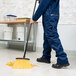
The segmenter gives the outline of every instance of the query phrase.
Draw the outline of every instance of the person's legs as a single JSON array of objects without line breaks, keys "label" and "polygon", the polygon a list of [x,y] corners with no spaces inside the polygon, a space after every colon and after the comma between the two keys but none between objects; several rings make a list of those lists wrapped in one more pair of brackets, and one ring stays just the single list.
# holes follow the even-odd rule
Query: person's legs
[{"label": "person's legs", "polygon": [[[47,60],[50,64],[51,53],[51,49],[52,50],[50,46],[49,45],[47,38],[45,34],[45,29],[46,29],[43,21],[43,27],[44,33],[44,37],[43,50],[43,54],[41,58],[37,58],[37,61],[42,62],[47,62]],[[43,61],[43,59],[44,59],[44,60]]]},{"label": "person's legs", "polygon": [[51,49],[48,43],[48,41],[44,33],[44,39],[43,50],[43,54],[41,58],[37,58],[37,61],[40,62],[50,63],[51,53]]},{"label": "person's legs", "polygon": [[49,43],[50,47],[54,49],[56,51],[57,63],[60,64],[68,64],[69,63],[68,60],[66,53],[64,51],[60,40],[59,37],[57,30],[57,26],[59,17],[55,16],[52,16],[50,19],[49,23],[47,22],[45,22],[46,27],[45,25],[46,31],[45,29],[46,34],[45,34]]},{"label": "person's legs", "polygon": [[51,56],[51,48],[48,43],[48,41],[44,33],[44,42],[43,46],[44,50],[43,48],[43,54],[42,58],[49,60],[50,60]]},{"label": "person's legs", "polygon": [[46,29],[43,21],[43,27],[44,33],[44,37],[43,50],[43,54],[42,58],[44,58],[48,60],[50,60],[51,56],[51,49],[52,51],[51,47],[48,42],[47,38],[45,34],[46,34],[45,29]]}]

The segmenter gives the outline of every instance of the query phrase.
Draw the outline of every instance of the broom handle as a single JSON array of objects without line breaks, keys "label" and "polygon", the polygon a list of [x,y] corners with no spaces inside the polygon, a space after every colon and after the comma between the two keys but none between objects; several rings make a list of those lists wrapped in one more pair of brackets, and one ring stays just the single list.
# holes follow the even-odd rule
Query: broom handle
[{"label": "broom handle", "polygon": [[[25,58],[28,45],[28,42],[31,30],[32,26],[32,24],[30,24],[30,25],[27,37],[26,45],[23,58]],[[35,12],[37,1],[38,0],[35,0],[34,11],[33,9],[32,19],[33,17]]]}]

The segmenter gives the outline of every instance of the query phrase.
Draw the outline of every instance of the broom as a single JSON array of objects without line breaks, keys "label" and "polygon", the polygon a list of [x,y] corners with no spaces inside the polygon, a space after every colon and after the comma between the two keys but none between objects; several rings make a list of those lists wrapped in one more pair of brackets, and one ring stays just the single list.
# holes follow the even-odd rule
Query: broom
[{"label": "broom", "polygon": [[[15,62],[9,62],[11,63],[6,65],[11,66],[12,66],[13,69],[28,69],[32,68],[32,64],[30,63],[30,59],[29,58],[25,58],[28,45],[28,41],[29,39],[30,33],[32,26],[32,24],[30,24],[30,25],[27,37],[26,47],[24,53],[23,58],[16,58]],[[32,18],[33,18],[35,12],[37,1],[38,0],[35,0],[35,3],[33,11]]]}]

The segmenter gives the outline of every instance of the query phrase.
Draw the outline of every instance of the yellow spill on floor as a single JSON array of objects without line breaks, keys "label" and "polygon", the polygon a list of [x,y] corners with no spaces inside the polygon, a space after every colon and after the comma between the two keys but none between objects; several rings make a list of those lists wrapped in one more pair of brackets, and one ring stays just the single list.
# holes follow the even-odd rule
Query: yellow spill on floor
[{"label": "yellow spill on floor", "polygon": [[39,67],[39,66],[31,64],[30,61],[31,60],[20,59],[16,59],[15,62],[10,62],[5,65],[7,65],[11,67],[13,68],[11,69],[32,69],[32,67]]}]

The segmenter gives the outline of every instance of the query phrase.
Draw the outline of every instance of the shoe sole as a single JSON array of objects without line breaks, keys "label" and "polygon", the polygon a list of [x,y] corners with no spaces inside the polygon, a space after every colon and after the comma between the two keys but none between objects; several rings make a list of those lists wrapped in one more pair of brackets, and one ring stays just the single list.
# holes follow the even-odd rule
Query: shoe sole
[{"label": "shoe sole", "polygon": [[39,61],[37,59],[37,62],[44,63],[50,64],[51,62]]}]

